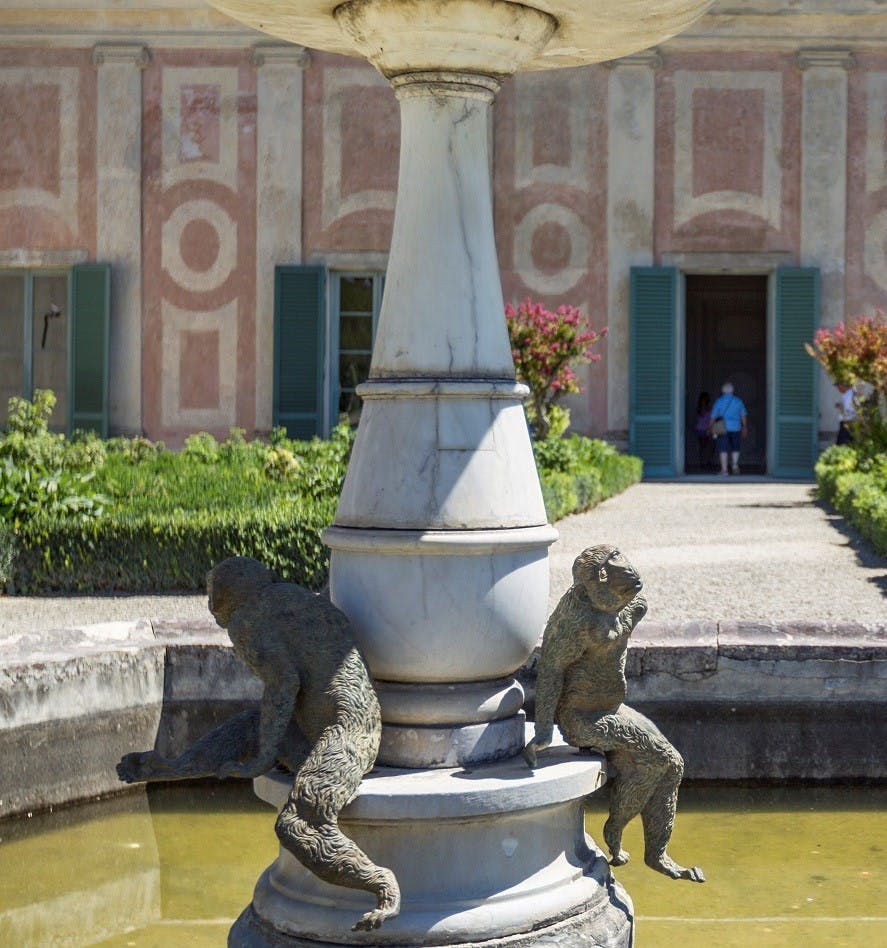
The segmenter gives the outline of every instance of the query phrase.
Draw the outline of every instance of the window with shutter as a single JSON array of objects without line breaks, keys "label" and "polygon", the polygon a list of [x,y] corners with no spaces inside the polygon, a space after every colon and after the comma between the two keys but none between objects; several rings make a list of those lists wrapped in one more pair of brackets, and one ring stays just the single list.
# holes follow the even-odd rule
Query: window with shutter
[{"label": "window with shutter", "polygon": [[670,267],[632,267],[630,275],[630,312],[631,316],[630,355],[629,450],[643,459],[645,475],[666,476],[675,474],[675,442],[676,432],[674,378],[676,335],[676,304],[677,270]]}]

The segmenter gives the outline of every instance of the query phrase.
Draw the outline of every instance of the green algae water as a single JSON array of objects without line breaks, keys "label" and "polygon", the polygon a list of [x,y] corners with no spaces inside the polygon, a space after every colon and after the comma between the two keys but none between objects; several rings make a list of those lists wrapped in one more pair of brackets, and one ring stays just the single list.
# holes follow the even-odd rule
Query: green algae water
[{"label": "green algae water", "polygon": [[[249,784],[162,787],[96,804],[0,823],[0,947],[90,946],[124,948],[222,948],[229,926],[249,901],[256,878],[277,854],[272,811],[253,796]],[[643,867],[640,825],[631,823],[624,843],[635,859],[616,873],[631,894],[637,914],[637,948],[730,948],[752,944],[757,948],[887,945],[887,788],[827,788],[759,789],[684,787],[670,852],[681,863],[702,865],[709,880],[705,885],[668,880]],[[591,802],[587,823],[590,834],[599,839],[606,803]]]}]

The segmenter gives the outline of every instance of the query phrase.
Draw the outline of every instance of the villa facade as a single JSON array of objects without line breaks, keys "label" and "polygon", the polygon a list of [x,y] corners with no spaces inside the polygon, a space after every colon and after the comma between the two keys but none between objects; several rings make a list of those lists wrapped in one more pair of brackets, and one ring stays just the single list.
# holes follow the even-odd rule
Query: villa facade
[{"label": "villa facade", "polygon": [[[265,433],[278,423],[300,437],[326,433],[342,416],[357,417],[356,385],[365,378],[383,293],[397,182],[399,123],[396,99],[384,80],[364,62],[281,44],[225,18],[198,0],[97,0],[71,6],[59,0],[4,3],[0,20],[0,425],[8,396],[50,387],[60,396],[54,421],[60,429],[88,427],[179,443],[193,431]],[[749,409],[748,464],[775,475],[804,475],[837,428],[834,390],[802,348],[817,327],[887,306],[887,12],[880,0],[721,0],[688,32],[654,50],[588,68],[522,74],[502,84],[491,131],[497,240],[505,298],[576,304],[608,332],[602,361],[584,370],[585,392],[571,400],[573,427],[641,453],[651,474],[679,474],[696,463],[692,424],[697,395],[730,378]]]}]

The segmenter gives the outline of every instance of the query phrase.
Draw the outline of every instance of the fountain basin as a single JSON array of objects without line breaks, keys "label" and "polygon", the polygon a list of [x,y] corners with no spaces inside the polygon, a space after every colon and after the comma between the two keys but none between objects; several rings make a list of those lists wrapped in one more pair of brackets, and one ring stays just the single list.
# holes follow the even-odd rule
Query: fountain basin
[{"label": "fountain basin", "polygon": [[[494,31],[521,21],[529,46],[539,42],[539,26],[532,31],[526,24],[555,24],[545,45],[520,62],[521,69],[544,69],[582,65],[610,60],[650,47],[682,31],[708,9],[714,0],[613,0],[534,0],[531,5],[484,0],[455,3],[450,0],[372,0],[342,4],[337,0],[210,0],[211,5],[256,29],[305,46],[352,56],[358,53],[353,37],[346,34],[336,20],[385,21],[389,41],[398,31],[403,39],[416,29],[417,20],[439,25],[442,19],[448,43],[478,52],[478,57],[447,60],[445,68],[500,75],[516,69],[518,61],[506,70],[505,58],[483,58],[493,39],[502,51],[507,38]],[[402,51],[395,40],[397,55],[392,64],[404,62],[404,52],[413,62],[412,68],[438,68],[442,65],[416,67],[418,46]],[[448,26],[451,7],[456,11],[461,30],[457,31]],[[452,54],[435,43],[436,53]],[[463,8],[471,8],[472,14],[466,19]],[[485,47],[472,37],[484,37]],[[399,30],[395,27],[398,17],[403,25]]]}]

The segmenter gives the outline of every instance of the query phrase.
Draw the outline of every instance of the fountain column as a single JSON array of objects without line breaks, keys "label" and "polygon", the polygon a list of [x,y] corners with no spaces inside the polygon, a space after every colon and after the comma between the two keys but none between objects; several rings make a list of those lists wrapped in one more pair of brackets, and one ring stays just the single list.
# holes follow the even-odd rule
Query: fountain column
[{"label": "fountain column", "polygon": [[332,550],[331,596],[353,622],[377,684],[384,722],[380,762],[396,766],[431,767],[466,765],[516,754],[524,744],[523,691],[511,675],[530,653],[545,623],[548,594],[547,548],[558,536],[547,520],[521,403],[527,389],[516,382],[505,322],[494,239],[487,144],[489,111],[499,81],[488,75],[434,71],[399,74],[391,80],[401,106],[401,158],[398,198],[388,275],[369,381],[357,390],[366,402],[336,519],[324,538]]}]

